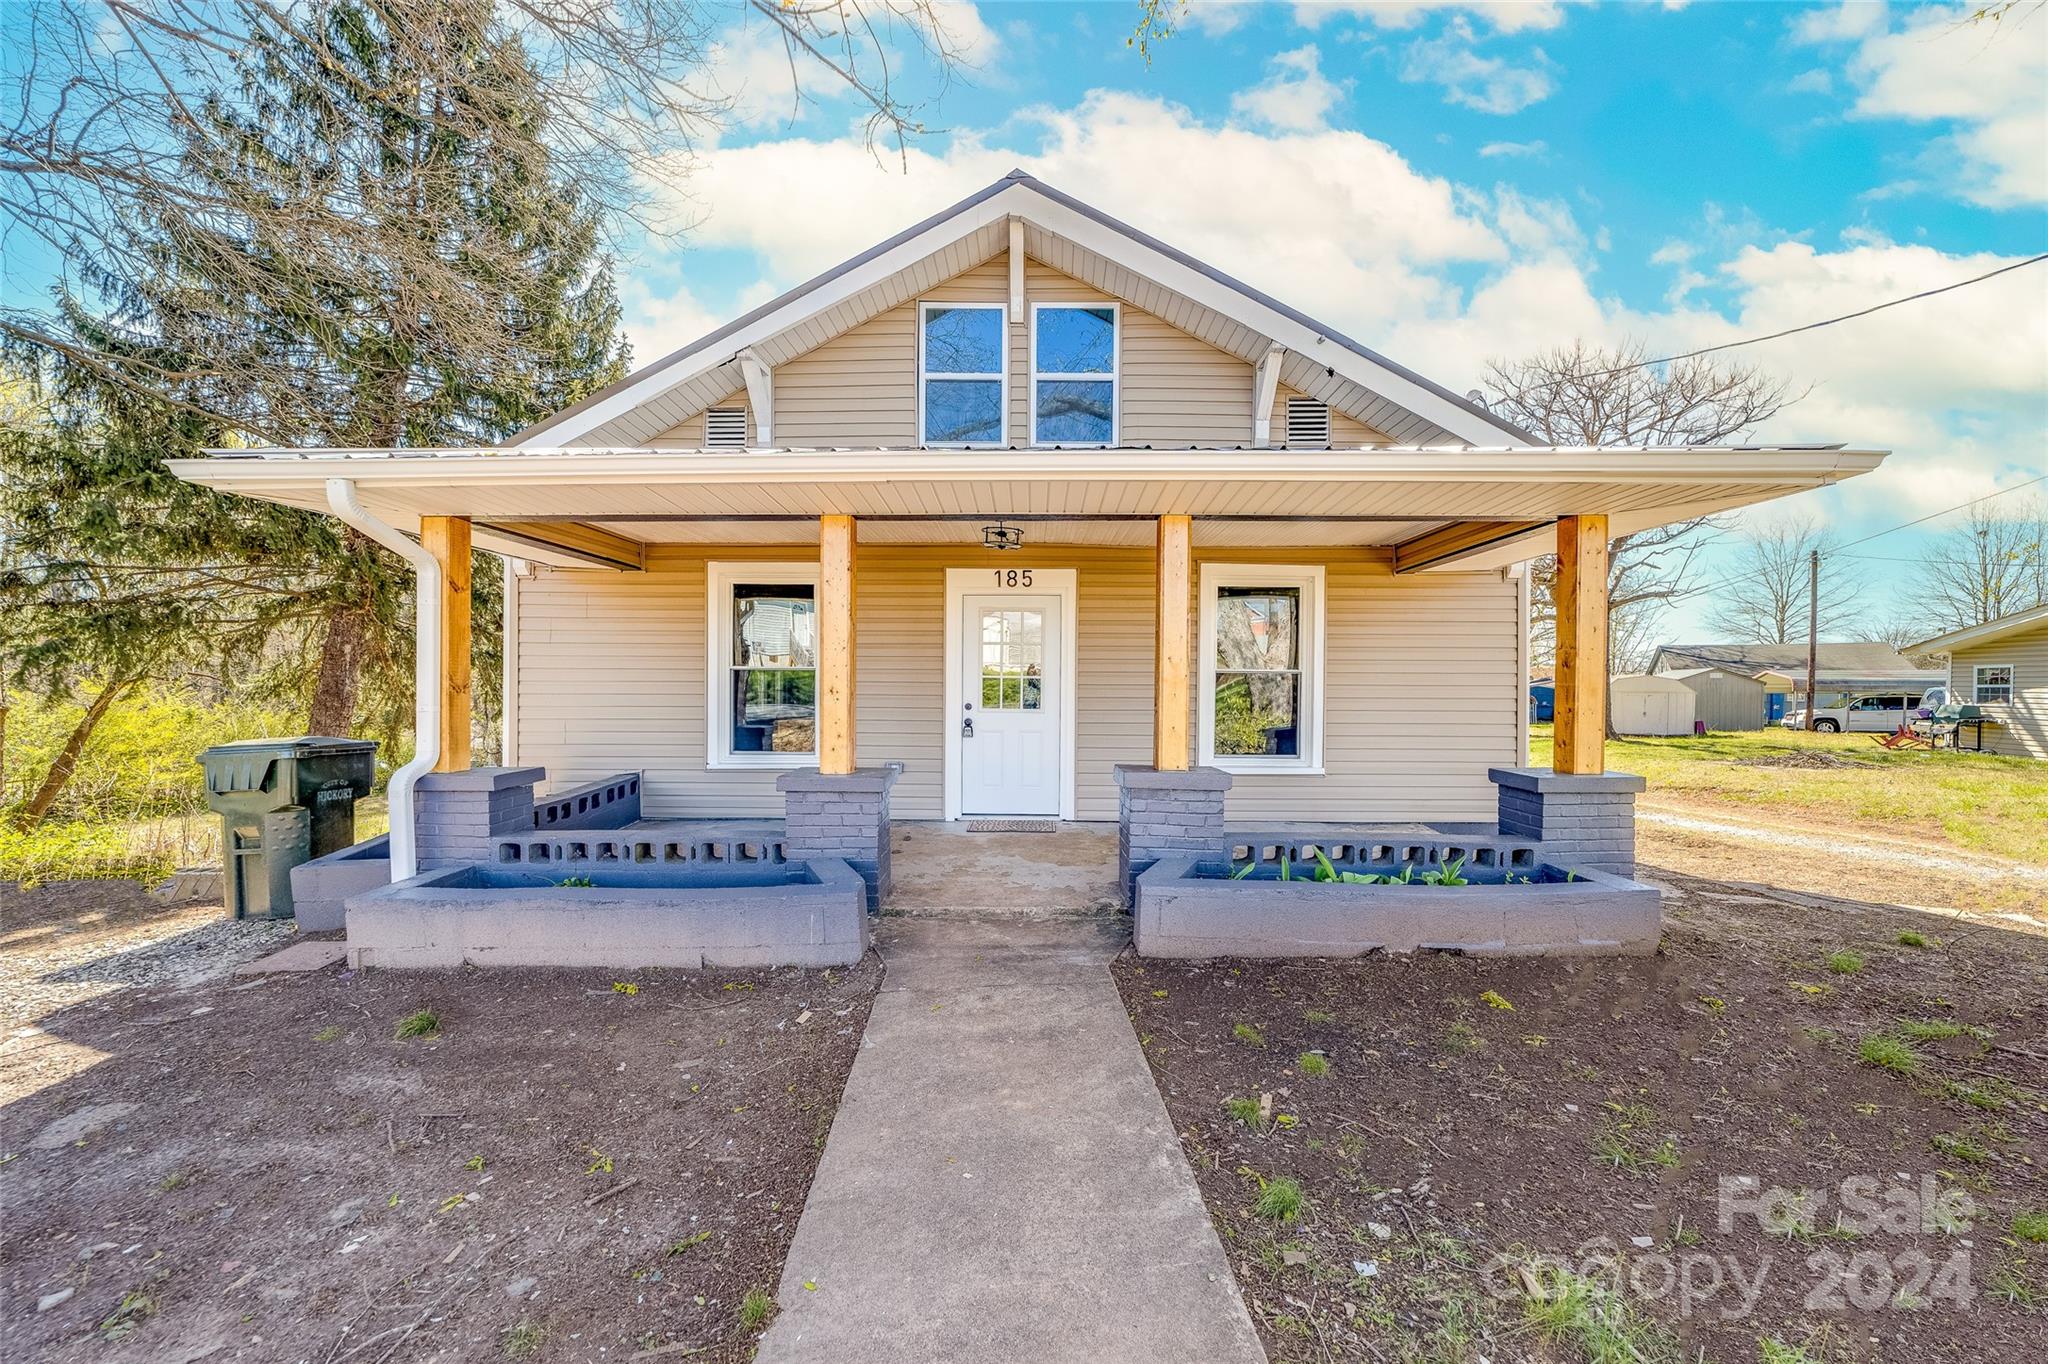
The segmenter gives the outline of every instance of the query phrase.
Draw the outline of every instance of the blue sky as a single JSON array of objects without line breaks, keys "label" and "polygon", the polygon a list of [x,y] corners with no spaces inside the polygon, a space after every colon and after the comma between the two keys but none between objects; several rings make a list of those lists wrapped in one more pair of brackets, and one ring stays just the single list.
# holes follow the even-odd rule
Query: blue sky
[{"label": "blue sky", "polygon": [[[1087,3],[951,3],[945,15],[975,67],[939,94],[907,33],[897,35],[898,66],[938,100],[907,165],[863,147],[856,107],[814,82],[794,117],[786,61],[765,30],[736,22],[717,50],[716,78],[736,102],[730,127],[704,148],[675,213],[695,224],[682,240],[643,246],[621,264],[635,350],[646,361],[1019,165],[1303,308],[1460,392],[1477,385],[1485,362],[1562,342],[1640,339],[1657,354],[1740,339],[1952,282],[2048,249],[2048,12],[2025,4],[1998,25],[1971,24],[1960,6],[1625,3],[1190,4],[1174,37],[1156,45],[1150,69],[1125,43],[1138,9],[1128,0]],[[1739,353],[1813,391],[1760,434],[1767,440],[1843,440],[1897,451],[1880,474],[1775,506],[1769,515],[1814,516],[1851,539],[2048,471],[2048,263],[1940,299]],[[1674,611],[1664,637],[1707,634],[1701,600]],[[1926,531],[1875,540],[1863,553],[1909,559]],[[1866,568],[1893,577],[1908,567],[1875,559]]]}]

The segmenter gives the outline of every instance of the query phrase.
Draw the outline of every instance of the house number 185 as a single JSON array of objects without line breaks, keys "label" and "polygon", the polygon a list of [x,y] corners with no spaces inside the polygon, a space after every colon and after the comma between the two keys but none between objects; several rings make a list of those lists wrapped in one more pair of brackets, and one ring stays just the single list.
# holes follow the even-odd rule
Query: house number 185
[{"label": "house number 185", "polygon": [[998,587],[1031,587],[1033,583],[1032,570],[1024,569],[992,570]]}]

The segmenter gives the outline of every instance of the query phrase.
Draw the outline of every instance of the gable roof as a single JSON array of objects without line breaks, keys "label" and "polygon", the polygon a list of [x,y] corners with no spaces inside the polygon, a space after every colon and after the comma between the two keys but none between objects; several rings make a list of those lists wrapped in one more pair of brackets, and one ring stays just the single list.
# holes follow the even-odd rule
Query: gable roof
[{"label": "gable roof", "polygon": [[[1804,678],[1808,652],[1806,644],[1713,643],[1665,645],[1657,650],[1650,665],[1653,671],[1672,671],[1664,665],[1678,659],[1684,666],[1717,668],[1754,678],[1770,672]],[[1911,682],[1938,678],[1938,672],[1919,668],[1892,646],[1880,641],[1821,642],[1816,649],[1817,672],[1833,680],[1849,679],[1858,683]]]},{"label": "gable roof", "polygon": [[1026,253],[1152,313],[1251,364],[1275,344],[1286,348],[1280,381],[1356,417],[1403,444],[1537,445],[1537,437],[1289,306],[1017,169],[998,181],[516,435],[507,444],[515,447],[638,444],[742,386],[737,353],[751,347],[770,367],[802,353],[941,282],[1009,249],[1009,221],[1023,224]]},{"label": "gable roof", "polygon": [[1991,642],[2036,628],[2048,629],[2048,601],[2037,606],[1996,618],[1991,621],[1927,639],[1911,646],[1915,653],[1949,653],[1956,649]]}]

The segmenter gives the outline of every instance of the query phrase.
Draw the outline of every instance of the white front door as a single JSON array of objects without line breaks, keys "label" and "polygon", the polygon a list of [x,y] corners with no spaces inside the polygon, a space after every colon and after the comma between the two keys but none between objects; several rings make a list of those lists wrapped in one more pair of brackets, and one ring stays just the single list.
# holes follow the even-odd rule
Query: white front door
[{"label": "white front door", "polygon": [[1061,709],[1067,703],[1061,692],[1062,597],[1008,592],[1000,595],[965,595],[961,601],[959,680],[960,713],[952,718],[960,731],[961,814],[977,816],[1002,815],[1057,816],[1061,810]]}]

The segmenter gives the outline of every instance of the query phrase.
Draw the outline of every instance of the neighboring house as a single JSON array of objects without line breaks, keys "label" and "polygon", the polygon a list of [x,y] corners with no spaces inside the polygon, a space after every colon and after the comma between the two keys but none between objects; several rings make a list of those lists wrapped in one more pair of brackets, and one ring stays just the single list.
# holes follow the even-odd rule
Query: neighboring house
[{"label": "neighboring house", "polygon": [[[1558,640],[1558,772],[1600,772],[1605,539],[1838,482],[1877,467],[1884,453],[1836,446],[1594,449],[1548,447],[1493,413],[1282,303],[1019,171],[491,449],[233,450],[171,466],[194,483],[338,515],[396,545],[417,531],[442,559],[469,540],[508,556],[504,620],[506,762],[545,766],[552,788],[641,771],[648,818],[776,817],[814,814],[837,778],[901,764],[881,785],[883,820],[1015,815],[1129,823],[1154,779],[1239,821],[1492,821],[1502,807],[1488,770],[1527,763],[1527,559],[1558,550],[1579,611]],[[466,700],[422,629],[422,755],[466,768]],[[394,825],[405,828],[411,776],[393,783]],[[467,597],[447,588],[442,607],[466,630]],[[797,190],[789,212],[832,212]]]},{"label": "neighboring house", "polygon": [[1763,718],[1769,714],[1767,685],[1762,679],[1720,668],[1694,668],[1660,674],[1682,685],[1694,694],[1693,718],[1704,723],[1710,731],[1754,730],[1763,727]]},{"label": "neighboring house", "polygon": [[1609,690],[1613,728],[1617,734],[1637,736],[1673,736],[1693,734],[1695,717],[1695,694],[1678,676],[1649,674],[1616,676],[1611,681]]},{"label": "neighboring house", "polygon": [[1982,739],[1986,751],[2048,760],[2048,603],[1982,624],[1929,639],[1912,646],[1914,652],[1947,656],[1951,701],[1979,706],[1986,716]]},{"label": "neighboring house", "polygon": [[[1808,651],[1807,644],[1712,643],[1662,645],[1652,657],[1649,672],[1668,674],[1715,668],[1760,682],[1759,710],[1744,710],[1745,722],[1720,724],[1709,718],[1710,729],[1758,729],[1778,722],[1805,697]],[[1942,682],[1941,672],[1920,668],[1891,645],[1879,641],[1821,642],[1817,648],[1816,690],[1821,707],[1838,706],[1856,692],[1893,688],[1914,692]],[[1732,693],[1725,701],[1733,706]]]}]

